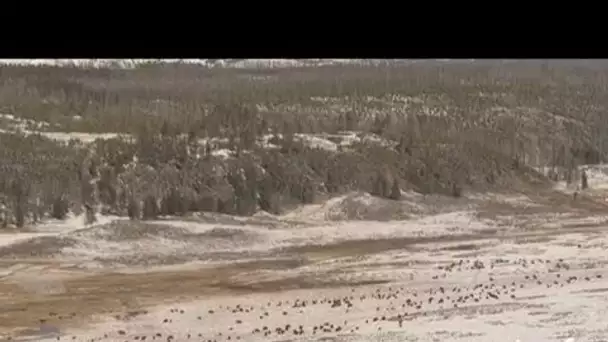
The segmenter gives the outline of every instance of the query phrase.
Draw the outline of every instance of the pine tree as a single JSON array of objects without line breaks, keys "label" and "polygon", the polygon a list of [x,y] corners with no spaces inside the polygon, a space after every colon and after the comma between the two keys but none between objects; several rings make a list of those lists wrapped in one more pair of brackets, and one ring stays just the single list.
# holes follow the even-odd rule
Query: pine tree
[{"label": "pine tree", "polygon": [[145,199],[143,204],[143,208],[142,217],[145,220],[153,220],[158,218],[159,210],[157,205],[156,198],[152,195],[148,195]]},{"label": "pine tree", "polygon": [[15,199],[15,222],[17,227],[21,228],[25,225],[26,207],[28,193],[28,189],[26,185],[20,177],[13,183],[12,192]]},{"label": "pine tree", "polygon": [[399,186],[399,182],[396,180],[394,180],[392,185],[391,192],[389,196],[389,198],[393,200],[397,200],[397,201],[401,199],[401,190]]},{"label": "pine tree", "polygon": [[583,170],[581,177],[581,189],[584,190],[588,188],[588,180],[587,175],[585,170]]},{"label": "pine tree", "polygon": [[452,185],[451,193],[453,197],[458,198],[460,198],[462,195],[462,189],[455,181]]},{"label": "pine tree", "polygon": [[83,205],[85,209],[85,224],[91,224],[96,222],[95,208],[94,191],[93,183],[89,172],[83,169],[83,175],[81,179],[81,198]]},{"label": "pine tree", "polygon": [[52,204],[51,216],[56,219],[61,220],[65,219],[66,216],[69,210],[69,204],[67,200],[64,195],[60,195],[62,196],[56,196],[53,201]]},{"label": "pine tree", "polygon": [[141,209],[139,201],[138,201],[132,196],[130,196],[127,208],[128,215],[131,220],[137,220],[141,217],[140,216]]}]

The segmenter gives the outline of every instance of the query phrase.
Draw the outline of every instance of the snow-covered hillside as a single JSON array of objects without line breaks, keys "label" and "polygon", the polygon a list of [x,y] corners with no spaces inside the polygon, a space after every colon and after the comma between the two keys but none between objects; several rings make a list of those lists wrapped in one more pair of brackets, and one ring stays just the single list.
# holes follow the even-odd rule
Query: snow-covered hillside
[{"label": "snow-covered hillside", "polygon": [[[164,63],[175,63],[196,64],[207,67],[240,68],[279,68],[320,66],[333,65],[380,65],[389,63],[394,64],[408,64],[420,62],[422,60],[390,59],[278,59],[273,59],[0,59],[0,64],[25,65],[40,65],[73,66],[95,68],[103,67],[130,68],[145,64]],[[447,62],[452,60],[446,59],[436,60],[436,62]]]},{"label": "snow-covered hillside", "polygon": [[199,59],[0,59],[0,64],[73,66],[86,67],[103,67],[132,68],[142,64],[157,63],[177,63],[196,64],[209,67],[244,68],[282,68],[333,65],[380,65],[384,64],[397,65],[407,65],[421,63],[428,63],[449,64],[460,63],[469,64],[474,62],[478,65],[485,65],[521,63],[538,65],[543,64],[547,67],[580,67],[598,69],[606,68],[608,64],[606,60],[584,60],[580,59],[570,60],[506,60],[452,59],[448,58],[436,59],[369,59],[345,58],[341,59],[333,58],[301,59],[260,58],[238,59],[204,59]]}]

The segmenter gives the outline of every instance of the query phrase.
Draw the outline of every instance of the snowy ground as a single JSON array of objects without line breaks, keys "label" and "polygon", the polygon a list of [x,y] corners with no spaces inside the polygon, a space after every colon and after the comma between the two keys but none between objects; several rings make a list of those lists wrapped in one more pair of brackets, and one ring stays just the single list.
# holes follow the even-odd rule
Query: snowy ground
[{"label": "snowy ground", "polygon": [[[102,217],[96,225],[84,226],[80,217],[45,223],[25,233],[0,233],[0,335],[23,341],[150,341],[523,341],[607,341],[608,333],[605,322],[608,301],[607,210],[586,210],[582,204],[571,203],[572,210],[557,210],[536,198],[524,196],[473,195],[459,200],[405,193],[402,202],[387,201],[364,194],[351,194],[320,204],[306,206],[280,217],[262,213],[248,219],[213,214],[197,215],[184,219],[166,218],[153,222],[135,223],[114,217]],[[578,201],[589,195],[602,209],[604,184],[608,182],[602,166],[588,167],[590,190],[581,194]],[[373,218],[388,213],[400,218],[383,222]],[[500,208],[499,214],[487,215],[491,208]]]},{"label": "snowy ground", "polygon": [[[266,341],[270,340],[401,341],[556,341],[573,337],[578,341],[602,341],[608,336],[605,320],[608,308],[606,258],[598,258],[605,247],[605,239],[578,235],[557,239],[553,243],[505,244],[498,246],[483,246],[470,256],[463,256],[461,252],[446,252],[427,250],[389,253],[359,260],[358,271],[350,276],[391,280],[390,284],[317,290],[293,290],[280,293],[220,296],[155,307],[135,317],[109,318],[84,330],[73,330],[65,333],[79,339],[124,340],[173,336],[176,341],[197,340],[221,340]],[[330,265],[338,270],[354,264]]]}]

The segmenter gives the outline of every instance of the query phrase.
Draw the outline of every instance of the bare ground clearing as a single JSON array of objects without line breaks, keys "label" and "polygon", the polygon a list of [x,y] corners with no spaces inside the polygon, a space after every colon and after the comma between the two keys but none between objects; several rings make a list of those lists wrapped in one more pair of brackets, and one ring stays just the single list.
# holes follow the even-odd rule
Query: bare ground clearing
[{"label": "bare ground clearing", "polygon": [[44,323],[59,327],[78,326],[96,314],[119,315],[144,309],[149,306],[167,302],[177,301],[229,293],[238,294],[281,291],[291,289],[319,288],[361,285],[386,282],[380,281],[346,282],[324,278],[322,274],[314,278],[299,276],[276,280],[255,282],[239,282],[239,275],[264,269],[277,269],[290,267],[289,263],[283,264],[274,260],[240,263],[227,266],[185,271],[167,271],[138,274],[105,273],[94,275],[81,274],[62,281],[63,292],[59,294],[38,294],[29,292],[17,284],[0,282],[0,297],[5,299],[0,311],[0,333],[15,332],[26,330]]},{"label": "bare ground clearing", "polygon": [[[80,325],[98,314],[120,316],[165,302],[184,301],[195,298],[203,298],[225,293],[238,294],[281,291],[293,289],[344,287],[387,282],[382,280],[361,282],[344,280],[336,280],[321,274],[312,278],[307,275],[303,275],[267,281],[251,282],[240,282],[238,276],[264,270],[280,270],[294,267],[293,262],[276,260],[261,260],[234,264],[197,270],[152,272],[141,274],[101,273],[93,275],[87,274],[77,274],[62,281],[63,292],[58,294],[37,294],[26,290],[17,284],[6,282],[0,282],[0,298],[4,298],[5,303],[0,310],[0,329],[3,333],[23,331],[44,323],[60,328]],[[606,230],[608,227],[598,226],[594,227],[574,227],[553,232],[546,230],[521,233],[516,236],[496,236],[492,234],[483,234],[459,236],[347,241],[331,245],[306,246],[284,250],[281,254],[298,256],[317,260],[323,260],[378,253],[393,250],[402,250],[412,246],[448,242],[459,242],[466,244],[474,241],[495,239],[506,240],[547,237],[554,235]]]},{"label": "bare ground clearing", "polygon": [[[558,196],[545,205],[522,208],[518,206],[501,203],[489,203],[480,209],[480,215],[503,215],[510,214],[520,218],[522,223],[516,227],[508,227],[471,234],[419,237],[348,240],[330,244],[298,246],[277,250],[274,259],[249,261],[191,270],[154,271],[134,274],[99,272],[72,272],[70,276],[60,280],[61,291],[51,294],[32,291],[7,277],[0,278],[0,298],[4,302],[0,308],[0,334],[18,335],[46,323],[61,329],[80,326],[84,323],[96,320],[99,315],[115,317],[118,321],[159,304],[209,298],[223,294],[235,295],[268,292],[278,292],[295,289],[313,289],[347,287],[386,283],[385,279],[369,280],[337,278],[321,273],[315,274],[285,275],[280,272],[320,262],[400,250],[413,252],[437,244],[456,243],[455,246],[441,248],[449,252],[472,253],[470,257],[475,257],[479,244],[494,244],[502,242],[525,244],[551,241],[552,237],[570,234],[605,232],[608,228],[604,222],[592,223],[567,223],[557,228],[537,226],[526,221],[527,216],[545,214],[559,214],[568,204],[567,196]],[[7,267],[22,264],[44,266],[48,274],[59,272],[61,264],[42,259],[26,259],[12,260],[0,260],[0,265]],[[576,212],[570,209],[570,217],[582,218],[599,213],[605,205],[590,198],[579,203]],[[255,272],[270,272],[277,278],[255,280]],[[408,263],[392,262],[393,267],[404,266]],[[343,271],[351,271],[348,266]]]}]

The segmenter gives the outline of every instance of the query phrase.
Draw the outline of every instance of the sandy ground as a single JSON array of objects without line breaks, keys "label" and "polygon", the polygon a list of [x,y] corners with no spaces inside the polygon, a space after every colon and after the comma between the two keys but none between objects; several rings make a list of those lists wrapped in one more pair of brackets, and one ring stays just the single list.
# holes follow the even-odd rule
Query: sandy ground
[{"label": "sandy ground", "polygon": [[[405,197],[402,205],[413,213],[410,218],[383,222],[371,221],[335,220],[341,201],[307,207],[280,218],[262,214],[250,219],[205,215],[179,220],[169,218],[153,222],[134,223],[110,217],[93,226],[82,226],[78,218],[32,227],[28,233],[0,233],[0,335],[13,340],[126,341],[140,340],[183,341],[606,341],[608,337],[605,319],[608,308],[608,273],[606,252],[607,211],[600,186],[574,202],[568,193],[484,197],[440,206],[448,209],[423,211],[438,199]],[[365,195],[358,199],[363,206],[385,205]]]}]

